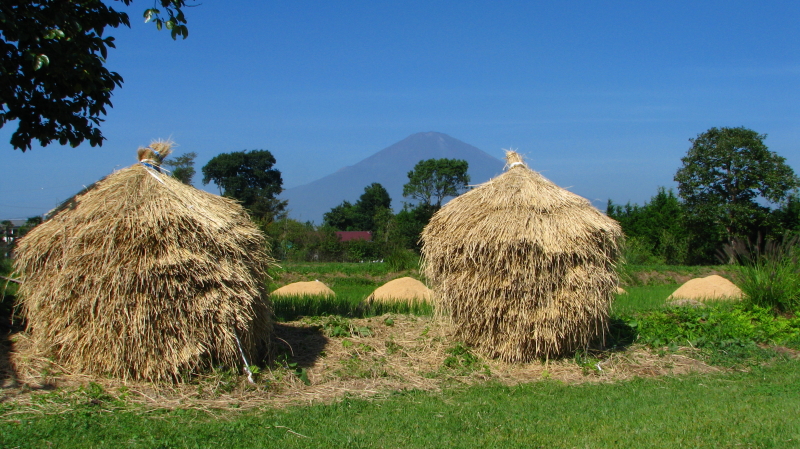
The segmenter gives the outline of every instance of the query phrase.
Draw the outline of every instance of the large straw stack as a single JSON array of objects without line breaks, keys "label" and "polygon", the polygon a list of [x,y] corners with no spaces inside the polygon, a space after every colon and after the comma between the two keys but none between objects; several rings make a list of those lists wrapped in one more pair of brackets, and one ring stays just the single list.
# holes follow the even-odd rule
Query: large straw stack
[{"label": "large straw stack", "polygon": [[212,365],[241,366],[243,354],[248,361],[267,348],[271,327],[269,306],[263,287],[270,259],[263,236],[252,224],[243,208],[233,201],[192,188],[160,172],[158,166],[169,151],[169,143],[156,143],[138,153],[141,163],[115,172],[72,199],[50,220],[37,227],[18,243],[16,265],[23,281],[19,294],[35,349],[74,372],[146,380],[176,380]]},{"label": "large straw stack", "polygon": [[563,355],[588,346],[594,340],[603,335],[607,325],[608,312],[618,281],[614,268],[618,251],[617,240],[622,234],[619,225],[592,206],[587,200],[557,186],[525,165],[518,154],[510,151],[507,155],[508,169],[505,173],[452,200],[435,214],[421,235],[424,273],[433,287],[438,314],[448,315],[452,320],[457,337],[489,356],[512,362],[523,362],[536,358]]}]

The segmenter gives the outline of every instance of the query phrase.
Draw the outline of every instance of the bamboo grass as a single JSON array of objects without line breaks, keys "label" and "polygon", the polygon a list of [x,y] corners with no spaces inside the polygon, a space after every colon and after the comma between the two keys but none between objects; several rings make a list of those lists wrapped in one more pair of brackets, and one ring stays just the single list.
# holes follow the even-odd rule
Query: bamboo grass
[{"label": "bamboo grass", "polygon": [[139,159],[151,165],[137,164],[113,173],[65,203],[59,212],[21,239],[17,248],[16,268],[23,281],[18,294],[36,352],[48,355],[73,372],[153,381],[178,380],[213,365],[240,366],[241,362],[237,338],[250,361],[268,349],[272,329],[270,305],[263,287],[269,265],[273,263],[262,236],[241,206],[234,201],[192,188],[160,172],[158,165],[169,152],[171,143],[159,142],[139,151]]},{"label": "bamboo grass", "polygon": [[477,348],[487,356],[510,362],[525,362],[538,358],[562,356],[586,347],[605,334],[610,307],[618,282],[615,266],[618,255],[618,240],[622,234],[620,226],[595,208],[585,199],[561,188],[526,166],[517,152],[509,151],[507,155],[507,172],[452,200],[434,215],[421,234],[424,273],[434,291],[436,313],[451,320],[458,338]]}]

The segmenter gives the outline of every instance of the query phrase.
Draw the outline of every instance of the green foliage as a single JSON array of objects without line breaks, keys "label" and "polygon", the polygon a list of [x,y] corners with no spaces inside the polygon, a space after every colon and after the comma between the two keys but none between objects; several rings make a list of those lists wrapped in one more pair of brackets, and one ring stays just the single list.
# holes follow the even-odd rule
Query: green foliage
[{"label": "green foliage", "polygon": [[747,297],[748,301],[757,306],[768,308],[780,313],[796,312],[800,311],[800,265],[798,243],[800,243],[800,237],[796,236],[782,241],[769,240],[763,243],[747,244],[742,240],[736,239],[730,244],[725,245],[724,252],[727,259],[739,262],[739,269],[740,279],[739,286]]},{"label": "green foliage", "polygon": [[399,248],[396,248],[390,252],[385,261],[391,271],[398,272],[409,270],[418,270],[420,261],[418,254],[411,250]]},{"label": "green foliage", "polygon": [[438,209],[435,205],[430,205],[421,203],[413,207],[406,205],[402,211],[395,215],[390,231],[388,240],[393,246],[405,249],[412,249],[419,252],[420,248],[420,236],[424,228],[428,223],[433,215]]},{"label": "green foliage", "polygon": [[606,214],[619,222],[627,238],[623,248],[624,259],[627,263],[640,264],[657,263],[678,264],[685,263],[688,252],[688,236],[683,225],[684,219],[684,208],[672,191],[659,186],[657,194],[642,206],[628,202],[625,206],[615,204],[609,199]]},{"label": "green foliage", "polygon": [[189,152],[180,156],[174,157],[170,156],[170,158],[162,162],[161,164],[171,168],[171,176],[188,185],[192,185],[192,179],[196,172],[194,166],[194,161],[197,156],[196,152]]},{"label": "green foliage", "polygon": [[302,223],[296,220],[285,217],[281,217],[277,220],[261,225],[271,246],[273,257],[283,261],[308,262],[315,261],[319,262],[342,261],[346,259],[345,255],[348,242],[341,242],[332,227],[316,227],[310,222]]},{"label": "green foliage", "polygon": [[282,191],[282,179],[280,171],[273,168],[276,161],[273,155],[267,150],[254,150],[218,154],[213,158],[202,168],[204,185],[213,181],[220,189],[222,195],[239,200],[256,220],[268,222],[274,220],[278,214],[285,209],[287,202],[281,201],[276,198]]},{"label": "green foliage", "polygon": [[771,310],[756,306],[719,304],[714,306],[702,308],[680,307],[648,312],[629,320],[627,324],[638,332],[638,341],[655,348],[668,347],[675,350],[679,346],[689,346],[706,350],[712,361],[728,364],[735,364],[745,359],[757,356],[760,351],[758,344],[794,345],[800,342],[800,318],[788,318],[772,315]]},{"label": "green foliage", "polygon": [[675,179],[679,186],[679,192],[685,203],[687,215],[687,224],[693,235],[693,244],[704,245],[704,250],[696,253],[696,259],[713,255],[708,247],[731,241],[735,237],[748,237],[768,230],[770,223],[770,208],[764,202],[778,203],[786,199],[791,191],[798,186],[798,179],[784,158],[769,150],[763,142],[767,136],[743,127],[733,128],[712,128],[691,140],[692,146],[682,160],[683,166],[676,172]]},{"label": "green foliage", "polygon": [[470,348],[461,342],[458,342],[446,350],[447,356],[443,362],[443,367],[447,370],[456,375],[463,376],[482,369],[488,370],[488,367],[481,363],[479,359],[471,352]]},{"label": "green foliage", "polygon": [[468,172],[468,163],[464,160],[443,158],[423,160],[417,163],[412,171],[408,172],[409,182],[403,186],[403,197],[415,199],[421,204],[440,208],[443,200],[448,197],[455,197],[466,191],[470,178]]},{"label": "green foliage", "polygon": [[385,226],[391,215],[391,199],[385,188],[380,183],[373,183],[365,188],[364,192],[356,203],[351,205],[347,200],[323,215],[324,225],[343,231],[369,231],[375,233],[380,230],[381,225]]},{"label": "green foliage", "polygon": [[[17,129],[12,135],[10,141],[14,149],[29,150],[34,139],[44,147],[54,140],[65,146],[68,142],[73,148],[87,139],[92,146],[101,145],[105,139],[98,128],[107,108],[113,105],[110,100],[114,89],[124,82],[118,73],[109,71],[105,66],[109,48],[115,48],[114,37],[104,36],[105,28],[130,27],[129,16],[110,7],[100,0],[79,1],[5,0],[0,5],[0,46],[4,55],[0,62],[0,129],[8,122],[17,121]],[[187,6],[185,0],[157,0],[169,17],[163,19],[161,10],[153,8],[147,9],[144,14],[155,23],[158,30],[163,26],[170,30],[173,40],[178,36],[188,37],[188,31],[182,8]],[[127,6],[133,0],[120,0]]]}]

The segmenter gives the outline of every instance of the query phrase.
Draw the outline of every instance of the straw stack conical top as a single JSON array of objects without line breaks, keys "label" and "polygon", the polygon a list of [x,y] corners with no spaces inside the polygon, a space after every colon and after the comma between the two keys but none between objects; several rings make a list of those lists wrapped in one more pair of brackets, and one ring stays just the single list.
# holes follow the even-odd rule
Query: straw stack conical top
[{"label": "straw stack conical top", "polygon": [[424,273],[433,287],[437,313],[451,317],[458,338],[476,347],[487,356],[511,362],[523,362],[537,358],[563,355],[585,347],[603,335],[607,325],[608,312],[618,281],[614,268],[618,251],[617,240],[621,235],[619,224],[597,210],[585,199],[559,187],[525,165],[517,153],[507,152],[507,172],[452,200],[433,216],[421,235]]},{"label": "straw stack conical top", "polygon": [[18,243],[16,265],[23,281],[19,294],[35,350],[74,372],[146,380],[178,380],[186,375],[214,365],[242,366],[240,346],[249,362],[268,347],[271,328],[269,304],[263,288],[271,260],[263,237],[239,203],[187,186],[160,171],[159,164],[169,151],[169,143],[157,143],[139,151],[140,163],[113,173],[66,202],[51,219],[36,227]]}]

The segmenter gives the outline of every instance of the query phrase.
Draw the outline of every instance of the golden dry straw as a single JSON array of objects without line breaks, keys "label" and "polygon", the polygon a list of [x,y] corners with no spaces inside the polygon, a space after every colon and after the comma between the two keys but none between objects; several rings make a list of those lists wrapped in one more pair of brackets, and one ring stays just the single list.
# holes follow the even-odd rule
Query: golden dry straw
[{"label": "golden dry straw", "polygon": [[[169,152],[169,142],[158,142],[138,153],[153,169],[139,163],[109,175],[64,204],[53,218],[36,227],[18,243],[16,265],[23,282],[18,292],[35,352],[48,356],[72,372],[145,380],[177,380],[217,364],[242,366],[239,343],[249,362],[268,349],[271,331],[270,306],[263,287],[271,260],[263,237],[239,203],[190,187],[154,169]],[[158,150],[161,157],[154,157],[153,150]]]},{"label": "golden dry straw", "polygon": [[692,279],[688,281],[681,286],[667,298],[668,301],[673,300],[693,300],[697,301],[720,300],[739,300],[744,296],[743,292],[733,283],[729,280],[718,275],[711,275],[706,277]]},{"label": "golden dry straw", "polygon": [[510,150],[507,154],[508,170],[501,175],[452,200],[435,214],[422,233],[423,270],[433,289],[437,313],[451,318],[456,332],[456,336],[488,356],[510,362],[523,362],[537,358],[563,355],[588,346],[603,335],[607,326],[609,307],[619,282],[615,269],[621,230],[617,222],[600,212],[585,199],[561,188],[526,166],[517,153]]},{"label": "golden dry straw", "polygon": [[364,302],[367,306],[375,303],[383,304],[402,303],[415,304],[432,301],[432,291],[420,281],[410,277],[403,277],[388,282],[375,290]]},{"label": "golden dry straw", "polygon": [[293,297],[312,296],[335,297],[335,292],[323,283],[317,280],[316,281],[298,282],[288,284],[275,290],[271,294],[272,297]]}]

